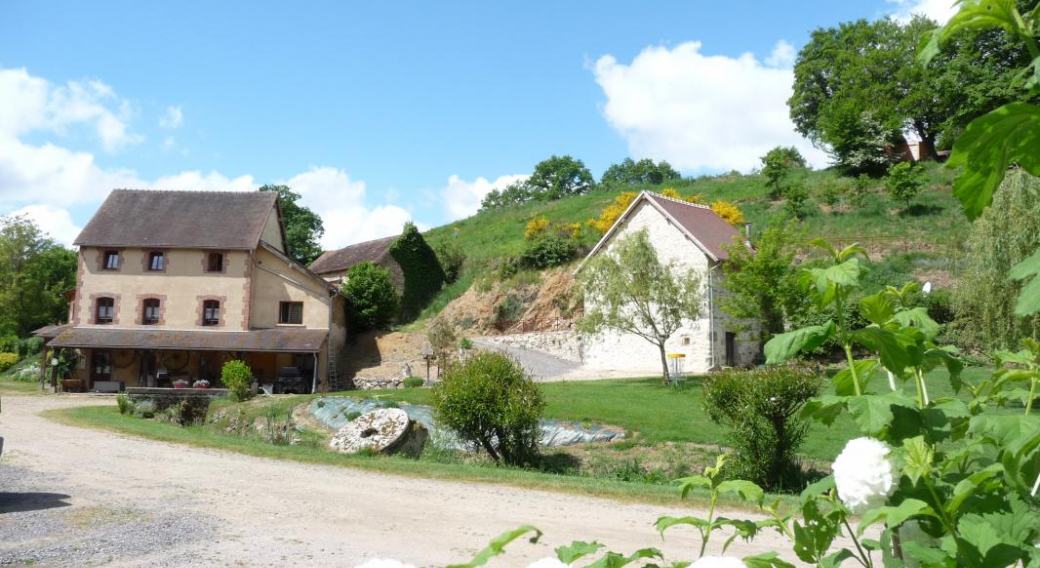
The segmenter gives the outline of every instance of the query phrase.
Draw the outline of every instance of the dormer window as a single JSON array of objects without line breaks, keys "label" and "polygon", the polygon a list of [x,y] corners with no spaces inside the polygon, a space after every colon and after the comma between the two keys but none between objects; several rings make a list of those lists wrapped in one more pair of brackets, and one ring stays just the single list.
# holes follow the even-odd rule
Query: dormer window
[{"label": "dormer window", "polygon": [[119,251],[104,251],[103,256],[103,269],[108,270],[118,270],[120,262],[120,255]]},{"label": "dormer window", "polygon": [[155,325],[160,322],[161,310],[160,299],[150,298],[143,301],[142,310],[142,324],[147,325]]},{"label": "dormer window", "polygon": [[165,271],[165,257],[164,252],[154,251],[149,253],[148,254],[148,265],[147,267],[148,271]]},{"label": "dormer window", "polygon": [[202,326],[217,326],[220,322],[220,302],[217,300],[205,300],[203,303],[203,309]]},{"label": "dormer window", "polygon": [[114,319],[114,298],[103,297],[97,299],[96,301],[95,324],[111,324]]},{"label": "dormer window", "polygon": [[224,268],[224,254],[219,252],[209,252],[206,261],[207,272],[223,272]]}]

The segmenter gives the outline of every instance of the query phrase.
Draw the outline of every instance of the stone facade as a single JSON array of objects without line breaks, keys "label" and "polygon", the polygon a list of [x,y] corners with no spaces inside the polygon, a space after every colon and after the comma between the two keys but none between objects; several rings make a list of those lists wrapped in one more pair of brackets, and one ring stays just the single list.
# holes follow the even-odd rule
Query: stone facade
[{"label": "stone facade", "polygon": [[491,343],[528,350],[540,351],[560,358],[579,363],[583,361],[583,350],[582,339],[576,331],[570,330],[560,331],[536,332],[485,337],[483,339]]}]

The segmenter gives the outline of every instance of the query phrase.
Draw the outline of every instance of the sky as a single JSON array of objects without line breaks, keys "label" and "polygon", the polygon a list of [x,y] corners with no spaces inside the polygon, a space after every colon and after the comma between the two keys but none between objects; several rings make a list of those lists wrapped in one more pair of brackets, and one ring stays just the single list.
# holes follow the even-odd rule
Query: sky
[{"label": "sky", "polygon": [[127,187],[202,191],[250,191],[266,183],[286,183],[323,219],[326,231],[320,243],[328,249],[398,233],[407,220],[427,229],[475,214],[485,193],[523,179],[538,161],[555,154],[581,158],[598,179],[606,167],[625,158],[667,160],[685,175],[754,169],[764,151],[777,145],[797,145],[815,166],[826,166],[828,157],[794,132],[787,110],[795,55],[814,29],[860,18],[907,17],[918,12],[944,22],[953,0],[666,1],[278,2],[65,2],[0,0],[0,215],[26,215],[58,241],[69,245],[111,189]]}]

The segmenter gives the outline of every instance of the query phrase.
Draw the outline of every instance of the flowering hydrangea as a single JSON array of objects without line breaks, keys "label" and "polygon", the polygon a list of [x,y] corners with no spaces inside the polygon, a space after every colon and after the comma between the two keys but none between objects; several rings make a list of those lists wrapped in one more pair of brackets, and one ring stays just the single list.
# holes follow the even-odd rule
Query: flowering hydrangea
[{"label": "flowering hydrangea", "polygon": [[864,437],[849,441],[832,466],[838,496],[851,511],[857,514],[884,504],[894,488],[894,474],[892,465],[888,457],[890,449],[887,445],[873,438]]},{"label": "flowering hydrangea", "polygon": [[570,565],[563,562],[553,557],[548,557],[536,561],[528,565],[528,568],[570,568]]},{"label": "flowering hydrangea", "polygon": [[739,559],[734,557],[712,556],[704,556],[692,564],[689,568],[747,568],[746,564]]},{"label": "flowering hydrangea", "polygon": [[377,559],[371,559],[355,568],[416,568],[414,565],[406,564],[397,560],[375,558]]}]

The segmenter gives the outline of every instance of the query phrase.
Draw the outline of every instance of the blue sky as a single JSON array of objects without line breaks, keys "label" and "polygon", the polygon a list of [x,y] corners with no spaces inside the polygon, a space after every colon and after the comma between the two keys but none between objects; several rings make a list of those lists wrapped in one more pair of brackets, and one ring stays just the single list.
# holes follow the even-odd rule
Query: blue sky
[{"label": "blue sky", "polygon": [[328,232],[323,244],[332,247],[396,232],[407,218],[432,227],[472,213],[484,193],[530,172],[534,163],[554,153],[578,156],[598,176],[609,164],[630,156],[668,159],[686,174],[752,168],[763,147],[796,142],[824,166],[826,159],[792,134],[783,102],[789,94],[791,58],[813,28],[856,18],[873,18],[919,10],[941,18],[945,0],[868,1],[756,2],[186,2],[161,4],[153,2],[5,2],[0,5],[0,214],[27,213],[61,241],[69,242],[112,187],[126,185],[205,190],[245,190],[268,182],[290,182],[325,219]]}]

